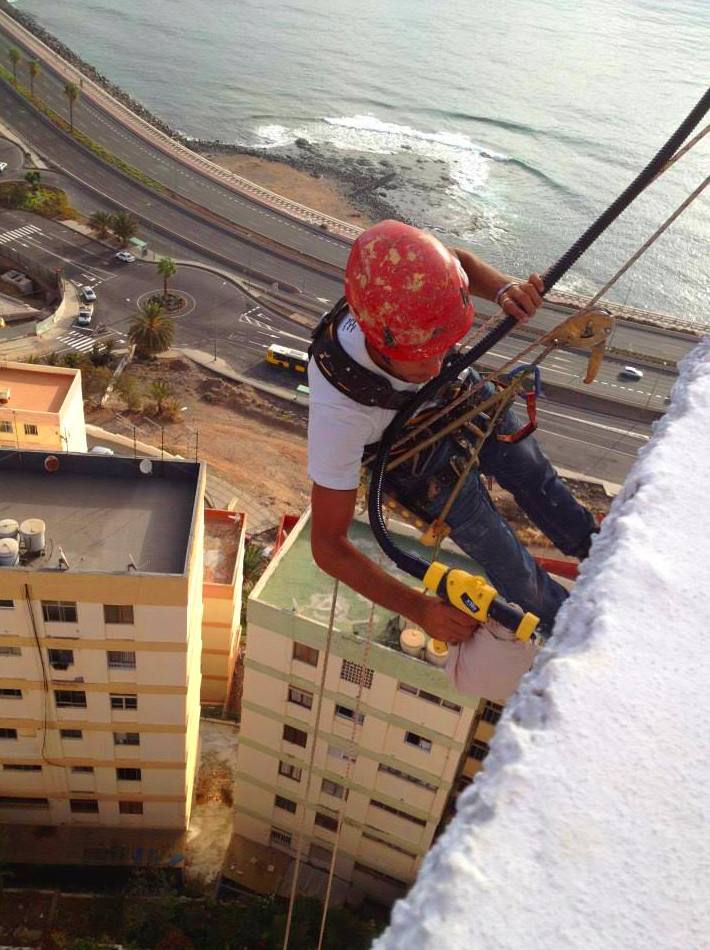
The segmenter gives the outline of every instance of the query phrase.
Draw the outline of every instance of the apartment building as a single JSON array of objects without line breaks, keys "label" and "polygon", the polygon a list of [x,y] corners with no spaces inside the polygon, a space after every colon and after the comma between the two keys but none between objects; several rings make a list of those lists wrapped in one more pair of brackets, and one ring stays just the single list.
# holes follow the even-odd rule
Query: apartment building
[{"label": "apartment building", "polygon": [[241,628],[244,547],[246,526],[246,517],[243,513],[207,508],[205,512],[203,603],[202,640],[202,679],[201,698],[203,703],[227,706],[238,654]]},{"label": "apartment building", "polygon": [[9,448],[43,450],[59,452],[87,452],[87,445],[80,371],[76,369],[11,362],[0,362],[0,449]]},{"label": "apartment building", "polygon": [[[310,553],[310,518],[303,516],[259,582],[249,599],[245,672],[235,808],[235,832],[252,841],[294,854],[304,828],[303,859],[316,867],[328,868],[337,840],[336,875],[355,890],[389,902],[402,894],[414,879],[454,793],[469,780],[462,771],[470,757],[473,726],[481,698],[457,694],[443,670],[401,650],[397,618],[375,607],[370,648],[366,647],[371,603],[340,584],[330,650],[325,654],[334,582],[316,567]],[[355,523],[350,532],[351,541],[376,560],[379,551],[367,524]],[[463,559],[444,551],[447,561],[463,563]],[[399,544],[412,545],[411,538],[400,537]]]},{"label": "apartment building", "polygon": [[204,528],[203,506],[205,467],[187,462],[22,451],[2,453],[0,467],[0,823],[184,830],[189,820],[198,748]]}]

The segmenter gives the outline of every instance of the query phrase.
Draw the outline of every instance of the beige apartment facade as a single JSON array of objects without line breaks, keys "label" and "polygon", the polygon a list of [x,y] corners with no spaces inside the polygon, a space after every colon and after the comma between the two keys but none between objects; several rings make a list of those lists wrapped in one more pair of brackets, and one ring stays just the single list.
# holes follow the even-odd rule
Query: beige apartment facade
[{"label": "beige apartment facade", "polygon": [[207,508],[205,512],[202,644],[202,703],[212,705],[228,706],[240,643],[244,552],[246,525],[246,517],[243,513]]},{"label": "beige apartment facade", "polygon": [[203,519],[204,467],[192,463],[19,452],[0,459],[0,521],[43,520],[46,533],[41,551],[20,550],[20,559],[11,565],[0,540],[0,585],[0,823],[185,829],[189,819],[198,750],[204,523]]},{"label": "beige apartment facade", "polygon": [[0,449],[11,448],[65,452],[87,452],[87,445],[80,371],[76,369],[12,362],[0,362]]},{"label": "beige apartment facade", "polygon": [[[302,859],[313,866],[327,869],[336,847],[335,875],[357,892],[388,902],[403,894],[411,883],[462,780],[462,767],[469,757],[472,729],[480,697],[465,697],[455,692],[443,670],[401,651],[398,630],[387,613],[376,608],[368,647],[370,603],[341,585],[330,647],[326,652],[333,582],[314,565],[310,553],[310,525],[307,515],[298,524],[250,597],[235,810],[235,831],[248,839],[295,855],[303,831]],[[369,555],[377,555],[369,526],[355,524],[350,539]]]}]

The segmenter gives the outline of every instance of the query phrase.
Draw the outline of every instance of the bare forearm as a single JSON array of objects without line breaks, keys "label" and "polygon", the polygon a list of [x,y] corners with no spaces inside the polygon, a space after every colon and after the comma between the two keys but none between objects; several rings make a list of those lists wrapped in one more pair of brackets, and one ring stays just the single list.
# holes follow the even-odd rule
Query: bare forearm
[{"label": "bare forearm", "polygon": [[453,251],[459,259],[469,279],[470,292],[474,295],[493,301],[500,288],[510,282],[510,278],[489,264],[467,250],[457,248]]},{"label": "bare forearm", "polygon": [[392,577],[358,550],[346,537],[323,543],[313,552],[319,567],[368,599],[372,600],[384,608],[403,615],[416,623],[421,623],[423,603],[426,599],[425,595],[416,591]]}]

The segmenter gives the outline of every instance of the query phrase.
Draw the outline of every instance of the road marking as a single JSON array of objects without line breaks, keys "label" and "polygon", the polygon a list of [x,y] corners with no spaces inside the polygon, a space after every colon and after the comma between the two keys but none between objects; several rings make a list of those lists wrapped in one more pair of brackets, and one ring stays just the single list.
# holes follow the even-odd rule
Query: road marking
[{"label": "road marking", "polygon": [[601,450],[605,452],[612,452],[616,454],[627,456],[631,458],[636,458],[636,453],[632,453],[624,452],[614,447],[594,444],[591,447],[589,442],[583,439],[579,439],[550,430],[539,428],[539,431],[549,434],[552,436],[570,441],[577,442],[584,445],[588,448],[593,448]]},{"label": "road marking", "polygon": [[280,335],[294,339],[300,342],[311,343],[311,338],[304,338],[295,334],[285,331],[279,330]]},{"label": "road marking", "polygon": [[31,224],[0,234],[0,244],[4,244],[22,237],[29,237],[30,234],[35,233],[42,233],[40,228],[35,225]]},{"label": "road marking", "polygon": [[264,330],[272,330],[273,328],[268,324],[249,315],[249,313],[244,313],[240,315],[239,322],[243,322],[248,324],[251,326]]},{"label": "road marking", "polygon": [[71,330],[65,335],[57,337],[59,340],[67,345],[67,347],[80,351],[91,351],[96,343],[100,351],[104,348],[104,344],[99,342],[93,338],[89,337],[77,330]]},{"label": "road marking", "polygon": [[543,408],[538,406],[538,413],[543,413],[576,422],[593,427],[600,428],[618,434],[643,441],[648,441],[650,436],[593,421]]}]

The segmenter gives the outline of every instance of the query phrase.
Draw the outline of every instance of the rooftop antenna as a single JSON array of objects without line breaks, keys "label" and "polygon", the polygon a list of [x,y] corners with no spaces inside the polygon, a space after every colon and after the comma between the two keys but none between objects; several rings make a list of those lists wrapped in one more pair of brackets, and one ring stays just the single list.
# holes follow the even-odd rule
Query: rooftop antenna
[{"label": "rooftop antenna", "polygon": [[63,571],[69,569],[70,565],[61,546],[58,546],[58,563],[59,569]]}]

